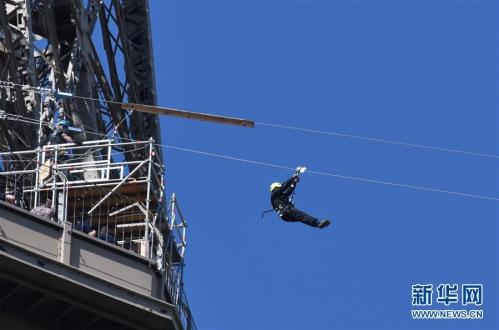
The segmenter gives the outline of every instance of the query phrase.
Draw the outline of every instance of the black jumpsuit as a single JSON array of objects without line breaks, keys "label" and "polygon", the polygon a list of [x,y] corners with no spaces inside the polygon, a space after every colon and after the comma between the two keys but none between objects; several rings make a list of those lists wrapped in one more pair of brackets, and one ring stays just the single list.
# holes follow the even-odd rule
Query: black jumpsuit
[{"label": "black jumpsuit", "polygon": [[274,189],[271,194],[271,203],[274,210],[278,213],[282,220],[289,222],[301,222],[310,226],[315,227],[319,227],[319,220],[298,209],[295,208],[293,204],[290,200],[290,197],[294,190],[298,181],[299,181],[299,177],[295,175],[283,183],[282,186]]}]

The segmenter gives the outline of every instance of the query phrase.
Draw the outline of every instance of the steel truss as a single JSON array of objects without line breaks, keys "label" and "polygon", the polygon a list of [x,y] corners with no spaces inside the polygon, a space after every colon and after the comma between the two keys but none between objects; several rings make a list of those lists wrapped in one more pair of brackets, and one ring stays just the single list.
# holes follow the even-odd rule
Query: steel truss
[{"label": "steel truss", "polygon": [[[159,121],[157,115],[123,110],[116,102],[124,102],[157,105],[148,1],[144,0],[108,0],[104,1],[60,0],[0,0],[0,80],[26,85],[56,89],[95,100],[77,98],[64,100],[65,113],[72,119],[74,126],[82,129],[86,140],[96,139],[95,132],[105,135],[117,134],[123,142],[128,139],[146,140],[151,137],[160,143]],[[0,106],[8,113],[35,119],[51,115],[48,107],[39,106],[43,101],[36,93],[2,90],[0,94]],[[0,122],[0,147],[10,151],[34,149],[37,145],[36,128],[21,124],[10,125]],[[96,49],[104,49],[101,54]],[[40,113],[39,108],[43,108],[44,112]]]}]

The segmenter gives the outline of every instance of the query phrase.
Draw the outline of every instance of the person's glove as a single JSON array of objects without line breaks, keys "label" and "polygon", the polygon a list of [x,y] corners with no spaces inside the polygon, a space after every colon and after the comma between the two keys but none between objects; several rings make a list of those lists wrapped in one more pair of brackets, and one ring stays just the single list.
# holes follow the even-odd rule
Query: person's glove
[{"label": "person's glove", "polygon": [[304,166],[298,166],[295,171],[295,175],[298,175],[304,173],[306,171],[306,167]]}]

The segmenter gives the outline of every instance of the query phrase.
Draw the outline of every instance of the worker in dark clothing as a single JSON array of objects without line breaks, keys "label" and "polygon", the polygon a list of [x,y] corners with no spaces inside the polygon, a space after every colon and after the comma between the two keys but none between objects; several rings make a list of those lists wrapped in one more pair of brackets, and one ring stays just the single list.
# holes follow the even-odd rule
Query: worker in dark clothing
[{"label": "worker in dark clothing", "polygon": [[271,203],[273,208],[281,218],[283,220],[289,222],[301,222],[310,226],[322,229],[330,224],[330,220],[319,220],[298,209],[295,208],[291,197],[299,180],[299,174],[305,172],[305,167],[298,167],[294,175],[286,181],[282,183],[276,182],[272,183],[270,187],[271,195]]},{"label": "worker in dark clothing", "polygon": [[111,234],[108,226],[102,226],[100,229],[100,231],[98,237],[99,238],[107,242],[112,244],[116,244],[116,240],[115,236]]},{"label": "worker in dark clothing", "polygon": [[[49,144],[53,145],[60,144],[70,143],[74,143],[75,141],[69,132],[68,128],[69,126],[69,121],[64,119],[57,120],[56,126],[54,132],[50,136],[49,140]],[[66,150],[61,150],[58,155],[58,161],[61,162],[67,160],[69,157]]]},{"label": "worker in dark clothing", "polygon": [[[59,119],[56,123],[54,131],[50,134],[49,139],[49,145],[59,145],[69,143],[75,143],[79,145],[81,144],[72,136],[69,130],[69,121],[65,119]],[[43,164],[41,171],[40,178],[41,183],[50,176],[50,171],[52,167],[55,163],[61,164],[66,163],[70,160],[70,151],[64,147],[60,147],[57,152],[57,163],[55,152],[51,151],[47,152],[47,156],[45,164]],[[61,171],[68,179],[70,176],[69,171],[65,169]]]},{"label": "worker in dark clothing", "polygon": [[97,236],[97,232],[95,227],[91,225],[91,223],[86,219],[82,220],[79,220],[75,223],[74,228],[75,229],[83,232],[90,235],[91,236],[95,237]]},{"label": "worker in dark clothing", "polygon": [[[54,182],[63,181],[70,181],[75,178],[70,172],[69,167],[60,167],[58,166],[67,163],[70,159],[70,153],[68,149],[61,146],[55,149],[43,147],[46,154],[45,162],[40,168],[39,177],[39,181],[42,186],[52,178]],[[69,130],[70,121],[60,118],[56,122],[54,131],[50,134],[48,144],[51,145],[62,145],[68,143],[76,143]],[[63,204],[62,199],[63,195],[56,191],[55,196],[55,207],[53,210],[55,217],[60,220],[61,215],[60,211]]]},{"label": "worker in dark clothing", "polygon": [[73,139],[69,133],[68,129],[69,125],[69,121],[64,119],[61,119],[56,122],[55,130],[50,137],[50,143],[53,144],[74,143]]}]

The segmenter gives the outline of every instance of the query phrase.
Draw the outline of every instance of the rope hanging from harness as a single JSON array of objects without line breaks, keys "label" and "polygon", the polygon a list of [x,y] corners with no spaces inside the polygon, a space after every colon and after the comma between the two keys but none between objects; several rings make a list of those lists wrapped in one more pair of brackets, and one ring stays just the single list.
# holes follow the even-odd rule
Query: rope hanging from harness
[{"label": "rope hanging from harness", "polygon": [[275,211],[274,209],[272,209],[264,211],[261,215],[262,221],[264,221],[264,215],[267,213]]}]

